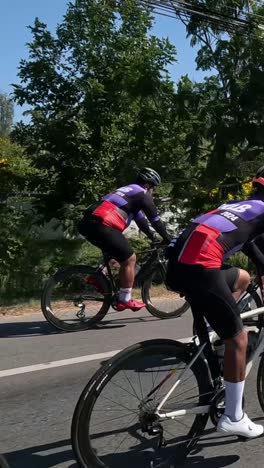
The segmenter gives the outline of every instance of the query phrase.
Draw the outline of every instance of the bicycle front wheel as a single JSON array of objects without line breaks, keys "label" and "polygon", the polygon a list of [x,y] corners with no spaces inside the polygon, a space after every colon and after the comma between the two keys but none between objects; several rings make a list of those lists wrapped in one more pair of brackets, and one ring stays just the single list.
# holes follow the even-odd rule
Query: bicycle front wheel
[{"label": "bicycle front wheel", "polygon": [[150,314],[158,318],[163,319],[179,317],[189,309],[189,303],[177,293],[167,288],[165,281],[165,267],[158,263],[155,268],[151,270],[148,276],[142,286],[142,297],[143,301],[146,305],[146,307]]},{"label": "bicycle front wheel", "polygon": [[59,330],[68,331],[78,331],[87,329],[101,321],[108,311],[111,304],[112,291],[111,284],[107,279],[103,273],[99,273],[95,269],[88,266],[79,265],[66,268],[55,273],[47,282],[43,290],[41,301],[41,307],[46,320]]},{"label": "bicycle front wheel", "polygon": [[[196,406],[209,404],[211,389],[208,377],[208,368],[200,356],[189,369],[187,367],[192,358],[187,346],[170,340],[151,340],[131,346],[113,358],[94,375],[83,392],[78,402],[73,416],[71,433],[73,449],[77,460],[82,468],[135,468],[158,467],[171,458],[181,460],[193,449],[202,433],[208,420],[208,414],[193,414],[192,409]],[[168,392],[184,369],[186,370],[179,385],[169,397],[161,411],[166,412],[186,409],[187,413],[175,418],[157,415],[156,408]]]}]

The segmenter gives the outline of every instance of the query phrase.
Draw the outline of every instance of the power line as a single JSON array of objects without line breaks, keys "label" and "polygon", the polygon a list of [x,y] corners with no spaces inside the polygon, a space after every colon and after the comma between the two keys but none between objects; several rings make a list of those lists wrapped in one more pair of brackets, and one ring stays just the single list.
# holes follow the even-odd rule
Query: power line
[{"label": "power line", "polygon": [[[163,0],[141,0],[142,3],[153,8],[156,13],[165,16],[175,18],[175,16],[181,19],[188,20],[193,17],[207,20],[211,25],[219,28],[220,27],[230,33],[234,33],[238,31],[244,34],[253,28],[258,29],[256,28],[264,29],[264,20],[264,16],[253,12],[249,4],[249,9],[239,11],[238,8],[226,6],[230,10],[230,14],[222,13],[219,8],[212,9],[212,6],[210,9],[204,5],[200,5],[191,1]],[[259,24],[260,20],[263,21],[263,24]],[[264,3],[260,5],[264,7]]]}]

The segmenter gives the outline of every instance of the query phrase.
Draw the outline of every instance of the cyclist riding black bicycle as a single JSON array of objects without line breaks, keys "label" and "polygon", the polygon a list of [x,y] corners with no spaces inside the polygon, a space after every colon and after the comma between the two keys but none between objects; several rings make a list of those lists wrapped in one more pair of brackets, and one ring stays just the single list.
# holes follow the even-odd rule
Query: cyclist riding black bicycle
[{"label": "cyclist riding black bicycle", "polygon": [[264,430],[263,426],[255,424],[243,412],[242,406],[245,378],[246,354],[248,338],[239,314],[239,310],[236,302],[249,285],[251,276],[245,270],[223,265],[223,260],[237,251],[242,251],[254,261],[263,280],[264,276],[264,244],[263,240],[264,228],[264,166],[258,170],[252,182],[255,189],[254,195],[247,200],[225,203],[215,210],[197,217],[183,232],[177,239],[173,240],[167,249],[168,264],[167,273],[167,284],[174,290],[184,293],[191,306],[194,320],[201,323],[201,315],[205,317],[210,325],[224,342],[225,346],[224,365],[224,374],[226,398],[225,413],[220,419],[217,427],[218,431],[252,438],[261,435]]},{"label": "cyclist riding black bicycle", "polygon": [[135,272],[136,256],[128,241],[122,233],[129,225],[133,219],[141,231],[147,235],[149,239],[154,240],[154,234],[149,225],[144,215],[145,215],[157,233],[168,243],[170,239],[165,227],[158,214],[152,196],[153,189],[161,183],[160,175],[154,170],[150,168],[144,168],[138,173],[135,183],[124,186],[108,194],[98,203],[89,207],[86,211],[83,218],[78,225],[78,230],[86,239],[116,260],[120,263],[120,287],[119,300],[116,308],[120,311],[127,309],[139,310],[146,305],[142,302],[131,298],[132,287],[134,282]]}]

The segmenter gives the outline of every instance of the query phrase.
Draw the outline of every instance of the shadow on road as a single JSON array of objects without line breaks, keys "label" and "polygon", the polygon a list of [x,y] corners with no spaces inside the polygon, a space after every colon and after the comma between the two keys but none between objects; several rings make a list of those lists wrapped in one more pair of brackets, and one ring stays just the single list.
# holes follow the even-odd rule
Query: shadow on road
[{"label": "shadow on road", "polygon": [[220,456],[205,458],[202,456],[195,456],[188,459],[186,461],[182,466],[182,468],[221,468],[225,467],[230,466],[240,460],[240,457],[237,455],[227,455],[225,456]]},{"label": "shadow on road", "polygon": [[[56,466],[60,464],[66,463],[66,466],[70,468],[77,468],[78,466],[74,461],[74,456],[71,448],[71,444],[70,440],[63,440],[58,442],[57,442],[40,446],[32,447],[26,449],[15,451],[11,453],[7,453],[6,456],[8,462],[11,468],[51,468]],[[56,450],[56,453],[53,452]]]},{"label": "shadow on road", "polygon": [[[0,338],[23,337],[31,336],[48,335],[61,333],[65,332],[57,330],[47,322],[42,320],[36,321],[24,321],[3,322],[0,323]],[[120,317],[115,318],[115,313],[110,313],[106,316],[110,318],[105,320],[104,320],[93,327],[89,329],[95,331],[107,329],[124,328],[127,324],[134,323],[147,323],[150,321],[156,321],[160,319],[150,316],[152,315],[118,318]],[[89,332],[89,330],[85,331]]]},{"label": "shadow on road", "polygon": [[[75,463],[70,440],[65,439],[57,442],[33,447],[8,453],[6,455],[7,460],[11,468],[52,468],[58,465],[64,464],[69,468],[76,468],[79,466]],[[241,441],[232,437],[222,437],[218,435],[214,435],[214,429],[210,429],[206,431],[206,435],[199,443],[195,450],[182,464],[175,465],[180,468],[224,468],[239,462],[240,456],[235,454],[229,455],[222,455],[206,458],[201,453],[204,448],[212,446],[216,447],[221,445],[234,444]],[[149,458],[147,452],[139,452],[137,450],[127,453],[113,454],[107,457],[103,457],[104,461],[110,463],[111,468],[133,468],[137,466],[149,467]],[[173,456],[175,453],[175,447],[171,447],[167,456]],[[167,465],[171,468],[172,464]]]},{"label": "shadow on road", "polygon": [[159,321],[159,319],[150,315],[150,314],[146,316],[137,316],[133,317],[115,318],[115,316],[116,312],[114,312],[109,314],[106,316],[111,318],[109,319],[104,320],[95,326],[94,329],[99,329],[97,330],[104,329],[122,327],[123,327],[127,324],[140,323],[146,323],[154,321]]},{"label": "shadow on road", "polygon": [[58,331],[47,322],[43,321],[32,321],[34,322],[22,321],[21,322],[15,321],[17,322],[0,323],[0,338],[20,337],[27,336],[34,336],[56,334],[61,332]]}]

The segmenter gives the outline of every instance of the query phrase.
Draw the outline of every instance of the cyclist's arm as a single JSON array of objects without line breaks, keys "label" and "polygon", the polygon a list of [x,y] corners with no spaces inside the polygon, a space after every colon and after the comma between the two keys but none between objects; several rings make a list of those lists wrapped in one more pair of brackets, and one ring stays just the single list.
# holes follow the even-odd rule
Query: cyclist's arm
[{"label": "cyclist's arm", "polygon": [[252,241],[245,243],[242,249],[243,253],[245,253],[253,262],[256,266],[260,275],[264,275],[264,234],[261,234],[252,240]]},{"label": "cyclist's arm", "polygon": [[148,222],[145,217],[142,211],[139,211],[135,217],[135,221],[138,227],[150,240],[154,241],[155,237],[153,232],[150,228]]},{"label": "cyclist's arm", "polygon": [[142,209],[152,226],[155,230],[165,241],[170,242],[171,239],[169,235],[166,230],[166,228],[164,224],[161,220],[153,200],[150,194],[149,193],[145,193],[143,198],[142,199],[142,203],[141,207]]}]

